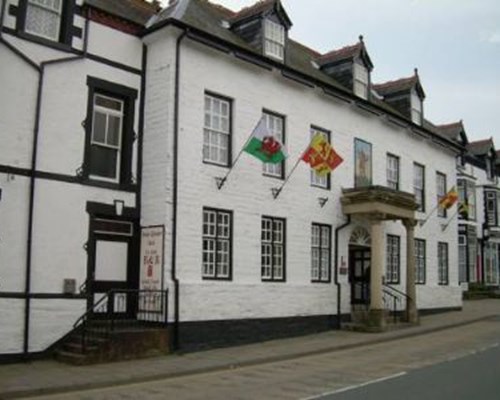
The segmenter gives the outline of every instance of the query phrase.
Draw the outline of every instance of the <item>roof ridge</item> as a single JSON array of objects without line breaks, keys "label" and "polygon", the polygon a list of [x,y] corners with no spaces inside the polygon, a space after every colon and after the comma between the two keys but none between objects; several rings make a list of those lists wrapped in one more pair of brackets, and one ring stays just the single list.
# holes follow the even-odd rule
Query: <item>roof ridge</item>
[{"label": "roof ridge", "polygon": [[418,76],[413,75],[409,77],[405,77],[389,81],[383,82],[378,84],[374,83],[373,86],[375,89],[379,88],[388,87],[397,84],[409,82],[413,80],[417,80]]},{"label": "roof ridge", "polygon": [[275,2],[280,0],[258,0],[257,2],[252,5],[245,7],[242,8],[238,11],[234,13],[234,19],[239,18],[243,16],[247,16],[252,14],[252,12],[258,12],[260,8],[264,8],[272,3],[277,3]]},{"label": "roof ridge", "polygon": [[236,12],[220,4],[211,2],[210,0],[198,0],[202,3],[204,3],[215,11],[219,12],[225,16],[227,19],[227,17],[232,18],[236,15]]}]

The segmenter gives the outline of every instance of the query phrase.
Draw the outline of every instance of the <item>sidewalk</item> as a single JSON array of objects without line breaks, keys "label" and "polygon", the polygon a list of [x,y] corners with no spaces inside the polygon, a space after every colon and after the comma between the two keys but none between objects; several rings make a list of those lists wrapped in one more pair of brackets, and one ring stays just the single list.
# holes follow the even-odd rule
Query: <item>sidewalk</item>
[{"label": "sidewalk", "polygon": [[305,356],[363,346],[414,336],[468,324],[496,316],[500,316],[500,300],[487,300],[465,301],[463,310],[421,317],[421,324],[415,327],[375,334],[340,331],[331,331],[318,334],[235,347],[212,350],[184,355],[174,355],[129,361],[78,367],[63,364],[53,361],[38,361],[27,363],[0,365],[0,400],[31,395],[57,393],[72,390],[97,388],[122,384],[169,378],[285,360]]}]

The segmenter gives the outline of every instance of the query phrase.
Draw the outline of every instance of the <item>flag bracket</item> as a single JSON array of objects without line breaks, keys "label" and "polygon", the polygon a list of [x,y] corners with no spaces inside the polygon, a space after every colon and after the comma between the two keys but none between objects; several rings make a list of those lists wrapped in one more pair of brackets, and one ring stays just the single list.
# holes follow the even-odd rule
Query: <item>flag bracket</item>
[{"label": "flag bracket", "polygon": [[216,185],[218,190],[221,190],[225,183],[227,178],[227,176],[225,177],[215,177]]},{"label": "flag bracket", "polygon": [[281,193],[282,187],[278,188],[271,188],[272,195],[275,200],[279,195]]},{"label": "flag bracket", "polygon": [[318,202],[321,208],[323,208],[328,201],[330,199],[327,197],[318,197]]}]

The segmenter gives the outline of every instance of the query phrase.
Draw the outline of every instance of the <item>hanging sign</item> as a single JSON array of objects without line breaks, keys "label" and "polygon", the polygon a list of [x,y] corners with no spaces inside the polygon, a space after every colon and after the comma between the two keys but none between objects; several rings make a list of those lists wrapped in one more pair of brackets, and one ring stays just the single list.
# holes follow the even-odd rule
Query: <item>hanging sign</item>
[{"label": "hanging sign", "polygon": [[141,293],[141,297],[139,307],[144,311],[160,311],[162,302],[163,295],[161,292],[163,289],[163,270],[164,226],[155,226],[151,227],[145,227],[141,229],[141,248],[140,281],[139,289],[143,291],[153,291],[150,293]]}]

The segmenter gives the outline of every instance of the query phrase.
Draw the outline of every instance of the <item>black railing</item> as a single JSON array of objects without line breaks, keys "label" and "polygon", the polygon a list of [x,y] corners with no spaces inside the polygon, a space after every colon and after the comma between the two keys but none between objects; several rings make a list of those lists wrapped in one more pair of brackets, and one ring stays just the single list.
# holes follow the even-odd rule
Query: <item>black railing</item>
[{"label": "black railing", "polygon": [[84,352],[106,340],[116,331],[130,331],[136,329],[142,329],[146,326],[162,327],[167,325],[168,307],[168,290],[122,290],[116,289],[106,293],[75,322],[74,329],[80,336],[82,352]]},{"label": "black railing", "polygon": [[383,299],[386,309],[390,309],[394,323],[396,323],[399,310],[403,311],[403,298],[407,303],[409,300],[409,296],[405,293],[389,285],[384,283],[383,286]]}]

